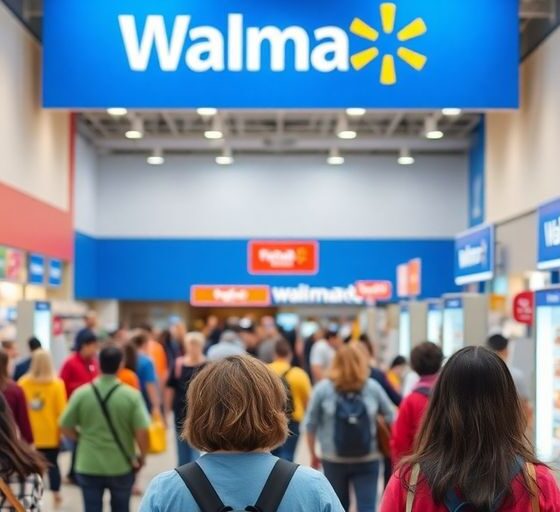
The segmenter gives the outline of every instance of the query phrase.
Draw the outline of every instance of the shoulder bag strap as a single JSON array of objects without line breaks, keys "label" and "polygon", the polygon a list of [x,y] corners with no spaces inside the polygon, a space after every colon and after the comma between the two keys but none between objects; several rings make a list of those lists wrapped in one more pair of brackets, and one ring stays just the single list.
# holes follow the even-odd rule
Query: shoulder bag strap
[{"label": "shoulder bag strap", "polygon": [[16,512],[25,512],[25,509],[21,503],[16,497],[9,486],[4,480],[0,478],[0,491],[6,498],[9,504],[14,508]]},{"label": "shoulder bag strap", "polygon": [[268,478],[254,508],[259,512],[276,512],[298,467],[300,466],[282,459],[278,459]]},{"label": "shoulder bag strap", "polygon": [[406,512],[412,512],[415,496],[417,486],[420,473],[420,466],[421,465],[417,464],[413,466],[410,479],[408,486],[408,489],[406,503]]},{"label": "shoulder bag strap", "polygon": [[113,438],[119,450],[132,470],[134,467],[130,456],[127,452],[120,438],[119,437],[112,420],[107,405],[108,401],[114,393],[120,386],[120,384],[115,385],[108,393],[104,400],[101,396],[96,386],[93,383],[91,386],[99,404]]},{"label": "shoulder bag strap", "polygon": [[531,496],[531,512],[540,512],[539,496],[538,489],[535,465],[531,463],[526,463],[527,477],[527,482]]},{"label": "shoulder bag strap", "polygon": [[190,492],[202,512],[225,512],[230,511],[233,509],[225,507],[215,490],[202,469],[195,461],[186,465],[180,467],[175,470],[181,478]]}]

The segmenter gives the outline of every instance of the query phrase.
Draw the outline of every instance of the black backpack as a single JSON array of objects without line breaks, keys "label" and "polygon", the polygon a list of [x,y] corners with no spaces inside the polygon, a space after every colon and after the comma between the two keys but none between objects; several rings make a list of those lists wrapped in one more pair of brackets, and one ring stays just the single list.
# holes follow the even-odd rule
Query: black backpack
[{"label": "black backpack", "polygon": [[361,393],[339,393],[337,397],[337,403],[335,417],[335,446],[338,457],[360,457],[365,456],[371,453],[372,434],[371,431],[371,421]]},{"label": "black backpack", "polygon": [[244,511],[238,510],[225,506],[200,466],[195,462],[182,466],[176,470],[191,493],[198,506],[202,512],[276,512],[285,494],[294,474],[299,466],[279,458],[271,472],[255,505],[246,507]]},{"label": "black backpack", "polygon": [[288,370],[283,373],[280,377],[285,388],[287,396],[286,411],[287,416],[291,419],[294,411],[294,402],[292,390],[290,385],[286,377],[287,377],[288,373],[294,368],[290,367]]}]

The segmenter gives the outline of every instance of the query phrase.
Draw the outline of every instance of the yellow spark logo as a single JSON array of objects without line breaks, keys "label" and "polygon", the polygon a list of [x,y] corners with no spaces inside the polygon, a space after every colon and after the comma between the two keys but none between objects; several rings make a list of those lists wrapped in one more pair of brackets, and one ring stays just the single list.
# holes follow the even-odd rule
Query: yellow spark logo
[{"label": "yellow spark logo", "polygon": [[[416,18],[395,34],[398,40],[403,43],[424,35],[427,31],[426,25],[422,18]],[[425,67],[427,60],[426,56],[401,45],[397,51],[397,56],[415,70],[420,71]],[[394,56],[390,54],[385,54],[382,60],[380,76],[380,84],[389,86],[397,83],[397,76]],[[380,9],[383,32],[389,35],[394,33],[397,8],[395,3],[381,3]],[[349,31],[358,36],[372,42],[376,42],[380,35],[378,31],[359,18],[354,18]],[[354,69],[358,71],[363,69],[377,58],[381,52],[373,46],[351,56],[351,63]]]}]

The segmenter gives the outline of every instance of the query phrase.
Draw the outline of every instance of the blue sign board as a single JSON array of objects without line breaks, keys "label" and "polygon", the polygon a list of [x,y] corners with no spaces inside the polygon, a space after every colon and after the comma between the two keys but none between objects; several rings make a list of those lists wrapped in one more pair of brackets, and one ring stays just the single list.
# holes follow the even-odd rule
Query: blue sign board
[{"label": "blue sign board", "polygon": [[36,254],[30,254],[28,258],[28,281],[30,284],[43,285],[45,281],[45,259],[42,255]]},{"label": "blue sign board", "polygon": [[428,108],[451,107],[480,108],[514,108],[518,106],[518,69],[519,65],[518,0],[485,1],[407,0],[384,2],[377,0],[272,0],[268,1],[240,0],[97,0],[93,1],[45,0],[43,40],[44,57],[44,106],[59,108],[102,108],[106,107],[159,108],[227,107],[232,108]]},{"label": "blue sign board", "polygon": [[49,272],[48,283],[50,287],[60,287],[62,283],[62,264],[61,260],[55,259],[51,259],[49,262]]},{"label": "blue sign board", "polygon": [[441,303],[439,302],[429,302],[428,305],[428,311],[431,312],[441,312]]},{"label": "blue sign board", "polygon": [[463,307],[463,300],[460,298],[449,298],[444,300],[444,309],[448,310],[453,309],[462,309]]},{"label": "blue sign board", "polygon": [[553,307],[560,307],[560,289],[555,289],[551,290],[544,290],[536,292],[536,303],[537,307],[546,307],[544,306]]},{"label": "blue sign board", "polygon": [[471,149],[469,153],[469,194],[468,198],[469,212],[469,226],[473,227],[484,223],[485,217],[485,121],[485,117],[483,116],[480,124],[474,134]]},{"label": "blue sign board", "polygon": [[494,255],[495,251],[494,234],[494,226],[488,225],[484,225],[465,232],[457,236],[455,240],[455,284],[462,285],[486,281],[492,279],[494,274]]},{"label": "blue sign board", "polygon": [[560,268],[560,199],[541,205],[538,211],[538,260],[537,265],[539,269],[543,270]]}]

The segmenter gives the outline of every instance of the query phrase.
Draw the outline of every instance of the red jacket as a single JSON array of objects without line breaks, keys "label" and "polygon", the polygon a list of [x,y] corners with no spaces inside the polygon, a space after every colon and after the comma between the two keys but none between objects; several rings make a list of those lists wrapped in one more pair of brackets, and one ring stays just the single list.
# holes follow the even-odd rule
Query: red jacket
[{"label": "red jacket", "polygon": [[7,385],[2,391],[3,394],[12,412],[13,417],[18,428],[21,438],[29,444],[33,444],[34,441],[28,413],[28,409],[25,395],[21,387],[12,381],[8,381]]},{"label": "red jacket", "polygon": [[68,398],[69,398],[76,389],[85,384],[91,383],[99,374],[98,362],[94,359],[89,361],[84,360],[78,353],[75,353],[66,360],[60,372],[60,378],[64,381]]},{"label": "red jacket", "polygon": [[391,447],[392,458],[395,466],[399,463],[402,458],[412,453],[415,439],[420,427],[425,412],[428,406],[429,401],[429,397],[416,391],[416,389],[425,388],[432,389],[436,382],[438,376],[429,376],[421,378],[414,391],[403,400],[399,408],[397,418],[392,428]]},{"label": "red jacket", "polygon": [[[560,508],[560,493],[555,478],[545,466],[537,466],[536,469],[539,492],[540,512],[558,512]],[[381,512],[405,512],[406,502],[407,491],[399,475],[394,474],[385,492],[381,505]],[[513,482],[512,487],[513,497],[501,507],[500,512],[531,512],[531,504],[530,495],[526,487],[524,477],[520,475]],[[430,490],[425,480],[420,476],[413,507],[413,512],[448,512],[445,505],[434,504]]]}]

